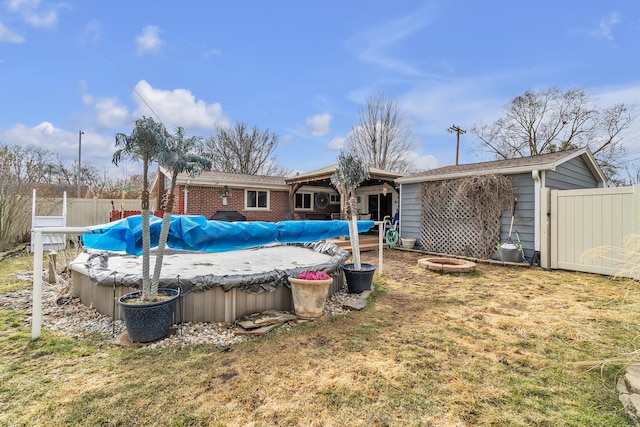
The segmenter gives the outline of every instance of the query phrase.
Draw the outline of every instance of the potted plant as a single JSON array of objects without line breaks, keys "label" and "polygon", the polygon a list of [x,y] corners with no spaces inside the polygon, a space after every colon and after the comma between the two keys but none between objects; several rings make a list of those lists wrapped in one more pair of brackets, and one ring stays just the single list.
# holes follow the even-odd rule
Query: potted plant
[{"label": "potted plant", "polygon": [[[179,291],[175,289],[158,289],[164,251],[168,235],[176,178],[178,173],[189,170],[198,171],[206,167],[208,163],[199,161],[199,157],[188,154],[197,141],[192,139],[185,140],[183,131],[180,127],[175,136],[169,135],[164,126],[150,118],[137,119],[133,132],[129,135],[120,133],[116,135],[116,147],[120,148],[114,153],[112,161],[116,166],[124,157],[143,160],[143,187],[141,201],[142,267],[141,290],[120,297],[118,301],[123,313],[128,334],[132,342],[148,342],[155,341],[166,336],[171,326]],[[158,245],[154,275],[150,277],[150,251],[151,243],[149,217],[149,188],[148,175],[149,165],[155,161],[159,161],[172,172],[171,184],[164,210],[163,220]]]},{"label": "potted plant", "polygon": [[375,266],[371,264],[361,264],[360,254],[359,239],[357,224],[357,200],[355,195],[355,191],[358,186],[370,176],[368,168],[361,159],[352,154],[346,154],[341,152],[338,158],[338,164],[335,172],[331,177],[331,182],[336,188],[340,194],[341,201],[345,200],[343,208],[344,217],[349,219],[349,238],[351,242],[352,254],[354,262],[343,266],[346,281],[350,293],[360,293],[366,290],[370,290],[375,270]]},{"label": "potted plant", "polygon": [[305,319],[314,319],[321,316],[324,310],[325,304],[328,294],[329,288],[333,281],[329,274],[323,271],[312,271],[308,272],[293,273],[288,278],[291,287],[295,314],[299,317]]}]

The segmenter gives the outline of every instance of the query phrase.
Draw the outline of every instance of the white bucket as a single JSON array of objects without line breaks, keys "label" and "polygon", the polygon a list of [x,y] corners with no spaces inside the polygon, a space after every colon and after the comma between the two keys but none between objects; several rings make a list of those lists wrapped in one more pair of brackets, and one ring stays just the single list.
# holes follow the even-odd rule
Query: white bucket
[{"label": "white bucket", "polygon": [[403,248],[412,249],[413,249],[414,246],[416,242],[416,239],[414,238],[401,238],[401,243]]},{"label": "white bucket", "polygon": [[502,243],[498,249],[499,256],[501,261],[512,262],[516,263],[521,261],[521,254],[519,248],[515,244],[507,243]]}]

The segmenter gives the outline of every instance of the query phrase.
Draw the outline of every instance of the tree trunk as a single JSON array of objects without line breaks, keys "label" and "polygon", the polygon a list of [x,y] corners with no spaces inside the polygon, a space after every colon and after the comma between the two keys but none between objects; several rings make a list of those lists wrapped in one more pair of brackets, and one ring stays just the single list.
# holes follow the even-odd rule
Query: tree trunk
[{"label": "tree trunk", "polygon": [[156,254],[156,258],[153,277],[151,283],[151,293],[157,293],[162,266],[163,258],[170,227],[170,221],[175,197],[174,196],[175,186],[177,175],[174,171],[172,175],[167,201],[163,211],[163,220]]},{"label": "tree trunk", "polygon": [[354,266],[355,270],[360,270],[361,266],[359,242],[359,237],[357,223],[357,202],[354,193],[346,192],[351,196],[347,198],[345,214],[346,213],[348,219],[350,240],[352,251],[352,256],[354,260]]},{"label": "tree trunk", "polygon": [[151,286],[151,282],[149,273],[150,267],[150,243],[149,210],[144,208],[141,212],[142,220],[142,240],[143,246],[142,261],[142,286],[143,298],[146,300],[152,300],[156,295],[152,293]]},{"label": "tree trunk", "polygon": [[148,174],[148,162],[145,158],[143,169],[143,188],[141,200],[142,232],[143,253],[142,254],[143,259],[142,266],[142,291],[143,299],[149,301],[156,297],[151,291],[151,281],[149,272],[150,268],[150,242],[149,209],[149,199],[148,182],[147,178]]},{"label": "tree trunk", "polygon": [[352,250],[352,254],[354,261],[354,270],[361,270],[361,264],[359,242],[359,237],[357,225],[357,214],[351,216],[349,223],[350,242]]}]

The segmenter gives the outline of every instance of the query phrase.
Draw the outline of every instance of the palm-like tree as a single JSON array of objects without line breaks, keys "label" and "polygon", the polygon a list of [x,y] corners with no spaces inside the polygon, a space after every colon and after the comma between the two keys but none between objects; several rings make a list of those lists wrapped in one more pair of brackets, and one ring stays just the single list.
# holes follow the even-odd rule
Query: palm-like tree
[{"label": "palm-like tree", "polygon": [[145,117],[137,120],[131,135],[120,133],[116,134],[116,147],[120,147],[114,154],[112,160],[113,164],[118,165],[122,159],[127,158],[143,161],[143,186],[141,200],[143,257],[142,276],[142,285],[143,299],[150,301],[156,298],[156,293],[151,293],[151,279],[149,274],[150,238],[149,215],[149,184],[148,179],[149,165],[157,159],[159,153],[165,152],[168,141],[171,137],[162,123],[157,123],[150,117]]},{"label": "palm-like tree", "polygon": [[166,196],[166,200],[163,211],[163,220],[157,250],[153,277],[151,283],[151,293],[157,293],[163,258],[170,226],[170,220],[173,208],[175,197],[174,193],[178,174],[186,172],[195,177],[205,170],[210,170],[212,166],[212,161],[208,158],[193,153],[203,140],[199,137],[195,137],[185,138],[184,128],[178,127],[175,134],[169,139],[167,144],[161,152],[157,156],[157,162],[171,172],[170,186]]},{"label": "palm-like tree", "polygon": [[349,231],[355,270],[361,270],[361,266],[359,242],[359,237],[357,225],[357,204],[355,194],[356,188],[370,176],[369,169],[360,158],[352,154],[345,154],[341,152],[338,158],[338,164],[335,172],[331,177],[331,182],[336,188],[341,195],[341,199],[346,201],[344,208],[345,216],[350,219],[349,224]]}]

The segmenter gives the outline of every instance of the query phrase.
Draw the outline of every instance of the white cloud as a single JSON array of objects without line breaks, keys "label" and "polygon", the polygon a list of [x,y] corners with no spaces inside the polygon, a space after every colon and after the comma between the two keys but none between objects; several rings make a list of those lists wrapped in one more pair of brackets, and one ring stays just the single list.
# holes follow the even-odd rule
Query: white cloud
[{"label": "white cloud", "polygon": [[595,37],[602,38],[609,40],[613,40],[613,36],[612,32],[613,28],[620,20],[617,12],[612,12],[600,20],[599,25],[590,34]]},{"label": "white cloud", "polygon": [[[22,124],[18,124],[8,129],[0,129],[0,140],[9,145],[27,146],[31,145],[44,148],[58,154],[61,161],[65,163],[77,160],[79,138],[78,131],[67,131],[57,128],[51,123],[45,121],[31,128]],[[87,161],[99,168],[104,167],[110,164],[114,146],[113,136],[107,137],[85,129],[82,138],[82,162]]]},{"label": "white cloud", "polygon": [[427,155],[421,156],[418,153],[412,152],[408,157],[409,162],[412,166],[415,171],[424,171],[432,169],[439,167],[439,162],[437,158],[431,155]]},{"label": "white cloud", "polygon": [[209,49],[205,51],[202,56],[205,58],[217,57],[222,55],[222,51],[217,49]]},{"label": "white cloud", "polygon": [[22,43],[26,40],[23,36],[13,31],[5,26],[0,22],[0,42],[17,43]]},{"label": "white cloud", "polygon": [[91,41],[92,42],[98,42],[102,37],[102,33],[103,31],[102,24],[98,21],[95,20],[90,22],[84,27],[81,37],[83,42]]},{"label": "white cloud", "polygon": [[131,121],[127,107],[119,103],[119,101],[115,98],[102,98],[94,104],[97,114],[97,125],[100,127],[105,129],[121,127]]},{"label": "white cloud", "polygon": [[289,144],[289,142],[293,140],[294,136],[291,134],[287,134],[289,133],[282,135],[279,139],[279,145],[280,145],[284,146]]},{"label": "white cloud", "polygon": [[483,122],[492,122],[502,114],[503,106],[509,99],[498,97],[492,92],[495,87],[495,76],[487,78],[480,77],[475,79],[439,81],[426,81],[418,87],[402,96],[399,101],[402,112],[414,120],[412,121],[421,125],[413,127],[416,134],[438,135],[446,133],[446,129],[454,123],[467,130],[475,124]]},{"label": "white cloud", "polygon": [[7,9],[12,12],[16,12],[22,9],[34,9],[38,7],[40,3],[40,0],[5,0],[4,4]]},{"label": "white cloud", "polygon": [[305,121],[306,125],[306,129],[314,136],[322,136],[326,135],[331,131],[330,124],[332,118],[331,114],[327,113],[323,113],[308,117]]},{"label": "white cloud", "polygon": [[342,150],[345,146],[346,148],[347,141],[348,141],[346,137],[335,137],[329,144],[328,148],[332,150]]},{"label": "white cloud", "polygon": [[33,129],[43,135],[50,136],[61,132],[61,130],[60,129],[56,129],[51,123],[47,122],[42,122]]},{"label": "white cloud", "polygon": [[[614,86],[598,88],[593,92],[596,103],[602,107],[610,107],[616,104],[623,103],[629,106],[635,106],[635,113],[640,115],[640,105],[637,104],[640,97],[640,82],[627,85],[621,86]],[[640,156],[640,117],[637,116],[631,127],[622,135],[625,145],[634,158]]]},{"label": "white cloud", "polygon": [[44,11],[40,10],[41,3],[40,0],[7,0],[4,3],[6,9],[11,12],[20,14],[26,23],[33,27],[46,29],[53,28],[57,25],[58,20],[58,16],[57,12],[50,10]]},{"label": "white cloud", "polygon": [[640,82],[627,85],[610,86],[597,88],[592,92],[597,102],[604,106],[610,106],[618,103],[637,104],[640,97]]},{"label": "white cloud", "polygon": [[82,97],[82,102],[86,105],[93,107],[96,112],[96,120],[94,125],[100,129],[112,129],[121,127],[133,121],[133,119],[129,113],[127,106],[121,104],[117,98],[111,97],[97,98],[87,93],[86,92],[86,83],[82,81],[80,85],[83,92]]},{"label": "white cloud", "polygon": [[157,26],[150,25],[143,28],[142,32],[143,33],[136,38],[137,49],[138,55],[150,54],[158,53],[163,43],[159,36],[160,30]]},{"label": "white cloud", "polygon": [[57,24],[58,20],[58,16],[56,12],[52,11],[48,11],[40,14],[32,13],[25,15],[25,19],[27,23],[34,27],[47,29],[48,28],[54,28]]},{"label": "white cloud", "polygon": [[93,107],[96,113],[94,126],[98,129],[107,130],[120,128],[129,126],[137,119],[143,116],[151,116],[162,121],[170,132],[178,126],[182,126],[189,132],[200,130],[211,131],[215,125],[229,126],[229,121],[227,117],[219,103],[208,104],[201,100],[197,100],[187,89],[163,90],[153,88],[148,82],[141,80],[135,87],[131,97],[135,104],[135,111],[131,113],[129,107],[114,97],[94,97],[86,92],[86,84],[81,81],[82,101],[85,105]]},{"label": "white cloud", "polygon": [[403,40],[409,37],[430,23],[433,19],[434,14],[431,5],[428,4],[414,13],[404,17],[375,27],[375,28],[356,35],[347,42],[347,45],[357,52],[360,58],[364,61],[382,68],[395,71],[405,75],[409,75],[414,76],[422,73],[409,63],[400,59],[393,58],[390,53],[395,45],[401,44]]},{"label": "white cloud", "polygon": [[[141,80],[135,87],[135,93],[131,95],[138,108],[134,113],[135,117],[158,115],[160,119],[171,132],[177,126],[182,126],[188,131],[199,129],[213,130],[214,125],[229,126],[229,121],[227,117],[219,103],[208,104],[201,100],[196,100],[193,94],[188,89],[162,90],[153,88],[148,82]],[[153,111],[149,110],[149,105]]]}]

